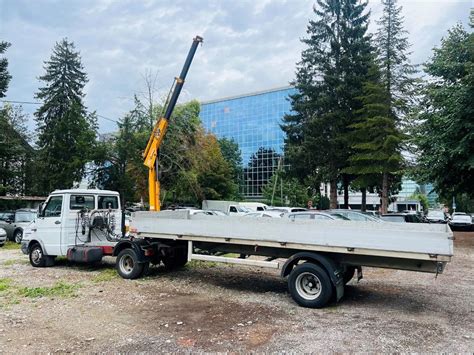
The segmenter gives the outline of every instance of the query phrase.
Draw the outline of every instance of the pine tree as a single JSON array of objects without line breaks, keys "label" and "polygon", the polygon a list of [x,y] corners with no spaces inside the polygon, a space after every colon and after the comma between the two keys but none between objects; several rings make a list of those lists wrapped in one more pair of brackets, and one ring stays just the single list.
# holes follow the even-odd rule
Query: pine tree
[{"label": "pine tree", "polygon": [[[8,71],[8,60],[5,58],[0,58],[0,98],[5,97],[7,89],[8,89],[8,85],[11,79],[11,76]],[[0,41],[0,55],[2,55],[11,44],[7,42],[3,41]]]},{"label": "pine tree", "polygon": [[298,92],[291,96],[292,113],[285,116],[282,128],[286,132],[285,154],[291,164],[290,173],[302,181],[309,176],[317,176],[321,180],[331,182],[331,207],[335,208],[337,204],[337,183],[342,180],[346,194],[350,178],[343,170],[351,153],[351,149],[346,138],[348,127],[354,118],[355,111],[360,108],[360,103],[356,98],[361,95],[362,84],[366,79],[368,69],[367,60],[371,53],[370,39],[367,33],[368,13],[364,13],[367,4],[354,0],[318,0],[314,10],[317,20],[310,20],[307,31],[308,37],[302,40],[307,47],[302,53],[301,60],[297,65],[296,77],[294,84]]},{"label": "pine tree", "polygon": [[363,106],[357,113],[358,117],[356,122],[349,126],[354,130],[349,134],[354,152],[348,159],[350,166],[344,171],[357,176],[355,184],[361,187],[363,191],[372,186],[379,187],[382,202],[381,207],[382,213],[386,213],[389,201],[389,192],[392,181],[400,172],[403,160],[400,149],[400,144],[404,137],[397,127],[390,108],[390,98],[382,81],[378,66],[373,62],[369,72],[369,80],[364,83],[362,96],[358,98]]},{"label": "pine tree", "polygon": [[408,41],[407,32],[403,27],[402,7],[397,5],[397,0],[381,0],[384,7],[382,16],[377,23],[379,25],[375,38],[375,42],[378,49],[378,58],[381,74],[381,80],[386,90],[389,97],[389,101],[390,109],[397,120],[401,120],[410,108],[414,95],[414,88],[415,80],[413,77],[416,72],[416,68],[410,63],[409,56],[409,51],[410,45]]},{"label": "pine tree", "polygon": [[80,56],[73,43],[64,39],[55,45],[51,58],[44,63],[45,74],[39,78],[45,85],[36,93],[36,98],[43,101],[42,106],[35,113],[36,117],[38,136],[37,144],[39,149],[37,165],[37,193],[47,194],[54,189],[63,188],[70,188],[84,177],[86,163],[91,160],[95,147],[97,127],[95,114],[88,114],[83,102],[83,89],[88,80],[82,64]]}]

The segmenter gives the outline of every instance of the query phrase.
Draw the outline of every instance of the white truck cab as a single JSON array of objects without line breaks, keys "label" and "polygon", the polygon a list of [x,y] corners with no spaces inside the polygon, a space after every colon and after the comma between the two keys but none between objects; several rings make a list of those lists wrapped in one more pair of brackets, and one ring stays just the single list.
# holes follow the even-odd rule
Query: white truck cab
[{"label": "white truck cab", "polygon": [[114,191],[91,189],[71,189],[69,190],[57,190],[51,193],[44,204],[40,206],[38,215],[32,224],[25,229],[21,248],[24,254],[30,254],[30,261],[33,266],[44,266],[51,263],[56,256],[67,256],[74,259],[76,250],[81,251],[80,246],[96,246],[102,249],[104,254],[116,244],[116,240],[122,236],[122,216],[119,193]]}]

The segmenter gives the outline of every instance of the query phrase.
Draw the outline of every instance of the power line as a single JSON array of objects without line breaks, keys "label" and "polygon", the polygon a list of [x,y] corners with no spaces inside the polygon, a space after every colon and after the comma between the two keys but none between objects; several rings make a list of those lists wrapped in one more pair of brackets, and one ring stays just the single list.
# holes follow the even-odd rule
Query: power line
[{"label": "power line", "polygon": [[41,102],[37,102],[23,101],[7,100],[0,100],[1,102],[8,103],[25,104],[30,104],[39,105],[43,104]]},{"label": "power line", "polygon": [[[25,101],[9,100],[0,100],[0,102],[6,103],[23,104],[37,105],[41,105],[44,103],[40,102]],[[109,121],[116,123],[118,123],[119,122],[115,120],[110,118],[96,113],[96,116]]]}]

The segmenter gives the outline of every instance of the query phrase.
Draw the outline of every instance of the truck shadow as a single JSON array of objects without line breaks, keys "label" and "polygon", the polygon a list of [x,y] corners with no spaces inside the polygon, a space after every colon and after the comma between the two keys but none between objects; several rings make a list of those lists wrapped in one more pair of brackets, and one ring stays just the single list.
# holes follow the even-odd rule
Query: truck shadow
[{"label": "truck shadow", "polygon": [[186,282],[192,277],[193,281],[204,284],[210,284],[216,287],[220,287],[236,291],[262,293],[272,292],[277,293],[287,293],[287,285],[285,280],[274,274],[253,269],[246,269],[238,267],[223,266],[213,267],[186,267],[180,270],[170,271],[161,266],[151,268],[147,276],[154,277],[168,277]]}]

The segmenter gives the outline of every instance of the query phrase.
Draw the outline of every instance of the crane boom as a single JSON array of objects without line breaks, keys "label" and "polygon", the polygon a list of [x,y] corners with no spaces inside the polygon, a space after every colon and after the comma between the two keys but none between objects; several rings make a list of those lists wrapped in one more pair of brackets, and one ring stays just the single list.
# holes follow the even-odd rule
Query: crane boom
[{"label": "crane boom", "polygon": [[187,74],[192,61],[198,46],[203,40],[203,38],[197,35],[193,40],[192,44],[179,77],[175,78],[171,91],[172,91],[171,95],[165,106],[164,115],[157,120],[150,137],[143,155],[144,159],[144,165],[148,167],[149,171],[148,177],[149,193],[149,199],[150,211],[160,211],[160,184],[157,173],[158,169],[158,159],[157,161],[158,152],[167,129],[169,121],[180,94]]}]

